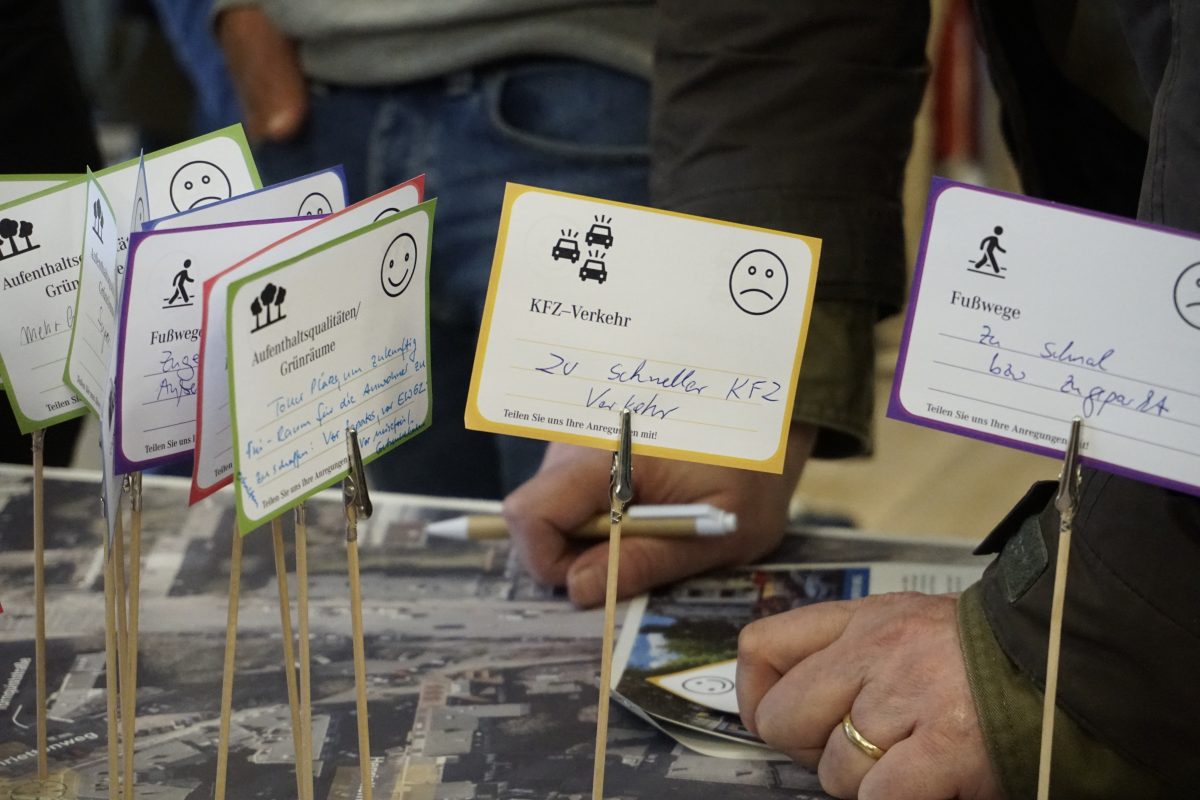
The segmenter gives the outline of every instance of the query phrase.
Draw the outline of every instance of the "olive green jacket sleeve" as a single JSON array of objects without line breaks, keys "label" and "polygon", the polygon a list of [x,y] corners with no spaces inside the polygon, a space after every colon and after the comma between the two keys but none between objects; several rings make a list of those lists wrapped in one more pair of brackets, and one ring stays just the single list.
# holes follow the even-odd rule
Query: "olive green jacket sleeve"
[{"label": "olive green jacket sleeve", "polygon": [[652,127],[652,200],[659,207],[822,238],[814,308],[792,417],[820,427],[814,454],[831,458],[870,452],[875,321],[899,309],[903,299],[905,255],[900,196],[913,127],[927,77],[925,45],[929,21],[928,1],[866,3],[832,0],[780,3],[775,0],[658,0]]},{"label": "olive green jacket sleeve", "polygon": [[[1036,797],[1041,739],[1043,692],[1009,660],[994,637],[983,609],[981,585],[977,584],[966,591],[960,599],[958,616],[961,644],[971,690],[992,763],[1010,800]],[[1057,800],[1081,800],[1120,797],[1148,799],[1178,797],[1156,776],[1123,758],[1091,736],[1071,717],[1060,709],[1056,711],[1052,763],[1052,796]]]}]

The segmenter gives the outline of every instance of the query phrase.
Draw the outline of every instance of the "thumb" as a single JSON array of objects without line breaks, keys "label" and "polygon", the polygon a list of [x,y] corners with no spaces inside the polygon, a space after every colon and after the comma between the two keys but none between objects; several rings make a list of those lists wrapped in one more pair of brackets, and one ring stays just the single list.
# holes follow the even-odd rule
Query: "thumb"
[{"label": "thumb", "polygon": [[[632,537],[622,539],[619,552],[617,592],[618,600],[632,597],[664,584],[676,581],[732,561],[728,543],[712,538],[677,540]],[[567,572],[567,586],[570,599],[579,607],[594,607],[605,601],[610,543],[604,542],[581,553]]]}]

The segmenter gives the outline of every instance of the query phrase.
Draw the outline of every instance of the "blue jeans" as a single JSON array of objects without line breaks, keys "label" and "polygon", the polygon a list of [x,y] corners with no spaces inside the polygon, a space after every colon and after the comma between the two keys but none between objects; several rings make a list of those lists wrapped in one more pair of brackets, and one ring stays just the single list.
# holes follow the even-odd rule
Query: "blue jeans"
[{"label": "blue jeans", "polygon": [[463,416],[506,182],[510,181],[644,205],[648,196],[650,87],[647,81],[587,63],[564,60],[518,60],[409,85],[368,88],[314,85],[307,127],[294,142],[259,147],[254,153],[265,182],[274,183],[341,162],[352,202],[425,172],[427,196],[438,197],[430,272],[433,424],[429,430],[380,459],[371,468],[375,487],[412,493],[499,498],[535,472],[544,450],[543,442],[465,430]]}]

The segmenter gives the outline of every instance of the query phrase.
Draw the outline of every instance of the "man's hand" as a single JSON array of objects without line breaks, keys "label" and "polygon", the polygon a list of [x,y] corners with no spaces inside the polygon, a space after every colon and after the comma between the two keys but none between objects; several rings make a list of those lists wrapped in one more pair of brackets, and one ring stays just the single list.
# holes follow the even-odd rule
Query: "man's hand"
[{"label": "man's hand", "polygon": [[[634,458],[635,503],[707,503],[738,514],[738,532],[722,537],[691,537],[683,539],[622,538],[618,594],[623,598],[718,566],[745,563],[768,554],[780,542],[786,522],[788,505],[815,438],[815,427],[792,425],[783,476],[645,457]],[[574,603],[588,608],[604,601],[608,543],[582,548],[564,535],[610,507],[609,482],[612,454],[602,450],[551,443],[538,473],[506,499],[503,512],[524,565],[540,582],[566,586]]]},{"label": "man's hand", "polygon": [[239,6],[222,12],[217,21],[217,37],[223,50],[242,108],[249,137],[255,141],[281,142],[292,138],[300,129],[307,114],[308,102],[307,88],[292,41],[276,28],[264,12],[255,6]]},{"label": "man's hand", "polygon": [[[768,744],[809,767],[817,767],[823,789],[835,797],[874,800],[990,799],[1003,797],[988,756],[966,676],[956,620],[957,599],[954,595],[931,596],[905,593],[817,604],[760,620],[744,628],[739,641],[737,688],[742,721]],[[878,761],[856,748],[840,725],[847,711],[861,736],[886,751]]]}]

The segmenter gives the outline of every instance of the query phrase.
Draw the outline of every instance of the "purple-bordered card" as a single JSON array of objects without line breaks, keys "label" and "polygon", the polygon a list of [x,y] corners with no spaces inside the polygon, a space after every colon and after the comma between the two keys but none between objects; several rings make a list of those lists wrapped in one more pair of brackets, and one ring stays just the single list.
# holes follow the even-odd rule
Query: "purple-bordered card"
[{"label": "purple-bordered card", "polygon": [[934,179],[888,414],[893,418],[1053,457],[1062,456],[1073,417],[1083,419],[1082,461],[1092,466],[1193,494],[1200,494],[1200,261],[1200,236],[940,179]]},{"label": "purple-bordered card", "polygon": [[133,233],[120,314],[120,330],[116,388],[116,412],[115,459],[118,473],[126,473],[189,458],[194,447],[202,307],[199,290],[205,280],[276,241],[318,221],[310,216]]},{"label": "purple-bordered card", "polygon": [[158,231],[177,228],[204,226],[251,219],[278,219],[290,217],[323,216],[344,209],[348,202],[345,177],[342,166],[336,165],[313,173],[169,216],[159,218],[149,223],[148,228]]}]

